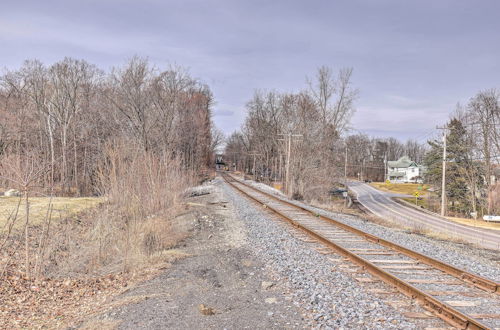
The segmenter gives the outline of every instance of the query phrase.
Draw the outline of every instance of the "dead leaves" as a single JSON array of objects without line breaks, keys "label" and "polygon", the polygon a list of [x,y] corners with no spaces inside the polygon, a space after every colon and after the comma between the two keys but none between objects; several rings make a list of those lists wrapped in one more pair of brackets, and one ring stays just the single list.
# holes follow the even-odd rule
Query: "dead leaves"
[{"label": "dead leaves", "polygon": [[199,310],[201,314],[206,315],[215,315],[215,313],[216,313],[214,309],[203,304],[201,304],[198,306],[198,310]]},{"label": "dead leaves", "polygon": [[105,303],[109,296],[119,293],[129,284],[126,276],[119,274],[87,279],[44,279],[32,281],[20,276],[9,276],[1,283],[0,290],[0,328],[25,327],[31,328],[36,327],[64,325],[71,321],[91,312],[99,305]]}]

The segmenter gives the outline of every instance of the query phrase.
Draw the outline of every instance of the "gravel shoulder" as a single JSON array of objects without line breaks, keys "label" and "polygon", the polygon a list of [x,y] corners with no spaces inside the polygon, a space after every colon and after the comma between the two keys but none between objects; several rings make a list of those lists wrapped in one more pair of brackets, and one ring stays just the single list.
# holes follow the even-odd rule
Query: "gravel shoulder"
[{"label": "gravel shoulder", "polygon": [[282,284],[272,281],[268,273],[262,271],[265,267],[266,260],[259,259],[248,243],[247,230],[244,223],[235,218],[234,209],[223,194],[220,186],[209,185],[205,190],[211,193],[188,199],[189,211],[181,218],[184,225],[190,227],[191,237],[175,249],[188,256],[180,259],[158,276],[133,288],[114,300],[121,306],[112,309],[82,324],[80,328],[161,329],[282,329],[303,328],[304,321],[299,308],[292,303],[290,296],[285,293]]},{"label": "gravel shoulder", "polygon": [[[380,237],[413,250],[424,254],[447,263],[498,282],[500,282],[500,255],[497,250],[484,249],[470,244],[443,239],[430,236],[410,230],[402,229],[393,226],[389,227],[371,222],[362,217],[331,212],[297,201],[292,202],[322,215],[330,217],[361,230]],[[248,180],[244,182],[254,185],[258,188],[262,188],[262,184],[256,184]],[[283,198],[282,194],[275,193],[275,196]],[[272,192],[270,186],[267,191]]]}]

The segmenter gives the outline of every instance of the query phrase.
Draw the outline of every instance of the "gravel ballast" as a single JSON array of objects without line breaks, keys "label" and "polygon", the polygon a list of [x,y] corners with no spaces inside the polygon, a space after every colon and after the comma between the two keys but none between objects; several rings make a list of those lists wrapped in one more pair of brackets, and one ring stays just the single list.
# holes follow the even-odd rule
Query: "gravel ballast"
[{"label": "gravel ballast", "polygon": [[[328,255],[321,254],[306,243],[298,239],[285,229],[286,225],[271,219],[270,215],[258,209],[257,205],[248,201],[234,190],[219,179],[216,185],[221,185],[225,196],[233,205],[238,218],[243,221],[247,229],[247,239],[248,243],[259,257],[267,262],[266,271],[272,273],[276,281],[284,282],[289,291],[295,305],[305,310],[306,319],[311,327],[356,328],[384,329],[391,328],[415,328],[420,327],[414,319],[408,319],[395,309],[387,304],[381,299],[368,292],[351,276],[339,270],[338,265],[331,261]],[[406,299],[398,294],[391,299]]]},{"label": "gravel ballast", "polygon": [[[292,202],[324,216],[330,217],[336,220],[366,232],[387,240],[454,266],[490,279],[500,283],[500,252],[479,248],[474,248],[469,244],[460,243],[428,237],[400,229],[387,227],[373,223],[359,217],[331,212],[326,211],[297,201]],[[256,184],[248,180],[244,183]],[[284,198],[278,194],[274,194],[278,197]],[[490,260],[496,256],[497,260]]]}]

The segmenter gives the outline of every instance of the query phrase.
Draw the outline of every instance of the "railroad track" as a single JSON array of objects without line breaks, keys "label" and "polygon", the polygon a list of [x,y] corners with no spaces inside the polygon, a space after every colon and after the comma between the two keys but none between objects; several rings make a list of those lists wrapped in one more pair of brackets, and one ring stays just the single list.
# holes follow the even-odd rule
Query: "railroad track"
[{"label": "railroad track", "polygon": [[490,280],[455,267],[362,231],[331,218],[320,215],[311,210],[242,182],[226,174],[222,174],[225,181],[245,196],[262,205],[308,235],[361,267],[365,271],[385,282],[407,296],[417,300],[424,308],[453,326],[462,329],[500,329],[500,283]]}]

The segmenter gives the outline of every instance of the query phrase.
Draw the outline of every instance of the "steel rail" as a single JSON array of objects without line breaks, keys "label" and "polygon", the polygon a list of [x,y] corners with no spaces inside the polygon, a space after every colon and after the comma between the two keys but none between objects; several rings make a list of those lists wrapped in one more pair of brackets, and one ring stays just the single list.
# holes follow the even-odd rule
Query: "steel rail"
[{"label": "steel rail", "polygon": [[368,233],[348,225],[326,216],[321,215],[301,206],[275,196],[237,180],[230,176],[234,180],[273,199],[281,202],[293,207],[298,208],[335,225],[373,242],[397,251],[412,258],[420,261],[425,264],[429,265],[446,273],[486,291],[492,292],[500,295],[500,283],[491,280],[475,274],[466,271],[415,251],[409,249],[397,244]]},{"label": "steel rail", "polygon": [[[386,271],[367,260],[359,256],[345,248],[335,243],[318,233],[300,224],[282,212],[271,206],[263,203],[262,201],[241,189],[231,181],[227,179],[225,175],[222,175],[225,181],[241,193],[277,214],[295,227],[301,230],[346,257],[386,283],[396,288],[405,295],[420,302],[423,306],[431,311],[437,316],[453,326],[463,329],[488,329],[488,327],[480,322],[464,314],[456,309],[424,292],[410,284]],[[280,203],[301,209],[310,213],[316,217],[322,217],[317,214],[309,210],[297,205],[276,197],[268,193],[229,177],[242,185],[280,202]],[[344,224],[340,223],[342,228],[348,227],[354,229],[359,232],[369,241],[380,243],[379,239],[372,235],[363,232]],[[330,218],[336,225],[337,221]],[[323,217],[325,219],[329,218]]]}]

